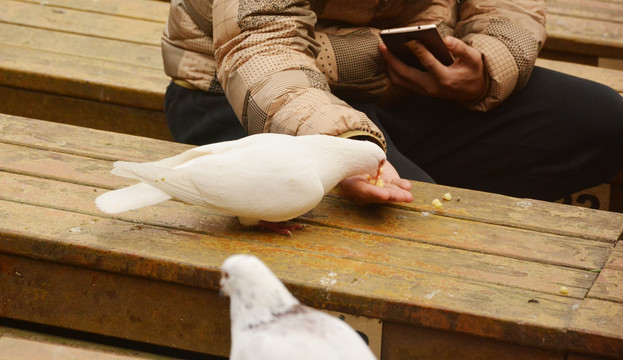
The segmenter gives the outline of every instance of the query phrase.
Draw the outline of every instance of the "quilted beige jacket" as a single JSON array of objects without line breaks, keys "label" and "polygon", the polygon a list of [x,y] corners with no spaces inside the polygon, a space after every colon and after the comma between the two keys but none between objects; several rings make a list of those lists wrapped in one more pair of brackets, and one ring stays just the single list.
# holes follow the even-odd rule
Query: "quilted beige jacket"
[{"label": "quilted beige jacket", "polygon": [[391,87],[378,49],[380,29],[433,23],[438,25],[443,34],[458,37],[481,52],[490,81],[486,94],[477,102],[464,105],[474,110],[487,111],[503,101],[513,92],[526,84],[545,38],[545,1],[517,0],[513,1],[489,0],[233,0],[173,0],[162,43],[165,72],[179,84],[217,94],[225,94],[242,124],[249,133],[272,132],[300,135],[317,133],[349,137],[364,136],[385,146],[384,137],[372,122],[362,113],[351,108],[345,101],[374,101],[385,104],[399,97],[398,90]]}]

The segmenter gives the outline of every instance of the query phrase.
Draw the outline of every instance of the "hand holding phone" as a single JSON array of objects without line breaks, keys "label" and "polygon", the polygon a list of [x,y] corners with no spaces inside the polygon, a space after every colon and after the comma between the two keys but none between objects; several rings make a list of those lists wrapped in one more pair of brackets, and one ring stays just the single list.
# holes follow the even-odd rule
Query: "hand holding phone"
[{"label": "hand holding phone", "polygon": [[454,57],[446,46],[435,24],[381,30],[380,35],[388,50],[407,65],[426,71],[415,54],[405,44],[410,41],[416,40],[426,47],[443,65],[450,66],[454,61]]},{"label": "hand holding phone", "polygon": [[[483,97],[488,87],[486,69],[482,53],[459,39],[452,37],[447,37],[445,42],[457,60],[450,66],[446,66],[439,62],[434,61],[434,55],[429,52],[419,54],[426,63],[428,71],[421,71],[400,61],[385,45],[380,45],[380,50],[387,64],[387,72],[392,85],[409,90],[420,95],[430,96],[462,102],[470,102],[475,101]],[[423,44],[417,44],[419,51],[423,50]]]}]

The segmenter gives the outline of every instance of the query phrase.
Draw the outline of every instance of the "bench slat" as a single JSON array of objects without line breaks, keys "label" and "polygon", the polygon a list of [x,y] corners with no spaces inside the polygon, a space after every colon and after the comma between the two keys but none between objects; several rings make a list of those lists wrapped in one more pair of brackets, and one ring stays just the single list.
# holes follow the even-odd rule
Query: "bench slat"
[{"label": "bench slat", "polygon": [[589,55],[600,57],[623,58],[623,26],[619,23],[610,23],[599,20],[585,19],[556,15],[553,14],[548,16],[546,29],[548,34],[548,39],[544,45],[544,49]]},{"label": "bench slat", "polygon": [[588,295],[588,297],[616,302],[623,304],[623,283],[623,252],[619,249],[615,249],[601,272],[595,282]]},{"label": "bench slat", "polygon": [[[488,336],[496,338],[519,332],[524,334],[529,341],[558,341],[569,321],[570,309],[581,301],[570,297],[551,295],[497,285],[457,279],[396,267],[384,262],[373,263],[317,253],[302,252],[257,242],[218,237],[144,225],[139,228],[137,224],[15,203],[2,202],[3,215],[8,225],[0,242],[3,252],[73,265],[86,266],[93,270],[111,271],[115,273],[141,274],[148,278],[179,283],[185,278],[191,278],[192,286],[216,291],[220,274],[219,265],[230,253],[252,253],[263,259],[299,298],[313,306],[348,312],[361,313],[371,317],[439,328],[470,332],[470,323],[485,321],[490,327]],[[27,303],[3,309],[8,312],[22,312]],[[39,227],[33,227],[34,219],[49,219]],[[457,316],[457,322],[450,325],[444,315]],[[538,299],[540,306],[530,306],[528,299]],[[326,285],[323,280],[332,279],[336,282]],[[331,296],[318,295],[331,290]],[[358,278],[365,272],[365,279]],[[328,244],[334,240],[324,239]]]},{"label": "bench slat", "polygon": [[0,97],[2,101],[1,112],[32,118],[58,122],[97,129],[137,135],[166,140],[173,140],[166,122],[164,114],[161,110],[152,110],[91,100],[82,99],[27,90],[23,90],[11,87],[0,86]]},{"label": "bench slat", "polygon": [[114,161],[122,159],[128,161],[154,161],[177,154],[192,148],[194,146],[138,136],[101,131],[90,128],[61,124],[9,115],[0,114],[0,142],[59,152],[105,160]]},{"label": "bench slat", "polygon": [[623,2],[609,1],[593,0],[546,0],[547,12],[549,14],[561,15],[580,18],[599,20],[614,23],[619,23],[623,24],[623,8],[621,5]]},{"label": "bench slat", "polygon": [[150,68],[144,68],[140,70],[140,82],[136,78],[137,67],[126,64],[86,58],[30,49],[8,45],[0,46],[0,67],[2,75],[2,85],[80,98],[107,102],[155,110],[163,110],[163,95],[169,80],[162,71]]},{"label": "bench slat", "polygon": [[10,24],[0,23],[0,45],[5,46],[10,46],[55,53],[60,55],[64,54],[68,55],[70,59],[74,57],[89,58],[116,63],[129,64],[136,68],[147,67],[159,71],[164,78],[163,64],[160,46],[129,43],[116,40],[98,38],[76,34],[67,33]]},{"label": "bench slat", "polygon": [[579,309],[577,309],[570,326],[569,333],[572,339],[577,338],[578,342],[572,341],[570,345],[570,349],[585,353],[608,353],[610,357],[618,359],[623,358],[623,348],[620,343],[623,343],[623,336],[621,333],[621,323],[620,319],[623,319],[623,304],[595,299],[586,298],[582,303]]},{"label": "bench slat", "polygon": [[[414,183],[413,190],[415,200],[413,204],[400,206],[416,209],[423,212],[434,212],[430,202],[434,198],[440,198],[444,193],[439,193],[440,189],[454,193],[455,200],[444,207],[442,215],[470,220],[485,221],[500,225],[519,227],[551,232],[560,235],[578,237],[613,243],[619,236],[623,227],[623,214],[616,214],[586,209],[567,208],[561,213],[559,205],[540,201],[521,202],[521,200],[493,194],[463,189],[459,189],[423,183]],[[0,142],[87,156],[108,160],[151,161],[174,155],[191,148],[192,146],[144,138],[97,131],[89,129],[34,120],[24,121],[24,118],[3,115],[3,120],[0,124]],[[121,186],[127,184],[118,179],[104,187]],[[595,222],[602,224],[598,229],[590,224]],[[94,179],[99,179],[101,174],[97,174]],[[85,179],[89,183],[95,180]],[[461,196],[461,201],[455,201]],[[104,168],[106,163],[101,163]]]},{"label": "bench slat", "polygon": [[[167,1],[145,0],[138,1],[116,0],[94,1],[72,0],[44,0],[45,6],[63,8],[104,14],[150,21],[163,23],[167,20],[170,3]],[[18,0],[20,1],[34,4],[41,5],[42,1],[38,0]]]},{"label": "bench slat", "polygon": [[[610,245],[596,241],[534,233],[517,229],[492,225],[472,234],[472,221],[457,220],[431,215],[426,216],[398,209],[390,209],[381,214],[366,214],[366,208],[362,209],[348,201],[337,198],[327,198],[313,212],[301,218],[309,221],[340,228],[350,227],[367,232],[372,231],[447,246],[526,259],[535,259],[542,262],[572,266],[588,270],[599,268],[605,262]],[[2,162],[4,170],[13,173],[32,175],[102,188],[114,188],[133,184],[134,181],[109,175],[111,164],[103,160],[89,159],[87,167],[83,157],[59,153],[52,157],[45,151],[5,144],[0,144]],[[220,213],[198,208],[181,207],[178,211],[164,210],[163,214],[153,214],[153,218],[167,218],[166,213],[183,213],[182,218],[187,217],[186,212],[196,211],[195,216],[201,217]],[[318,211],[331,214],[332,218],[317,219],[314,214]],[[141,214],[149,213],[157,208],[147,208],[136,211]],[[196,223],[191,216],[184,223]],[[378,216],[378,220],[367,220],[371,215]],[[93,204],[89,203],[88,208],[93,209]],[[171,222],[180,222],[178,218]],[[205,231],[215,231],[209,228]]]},{"label": "bench slat", "polygon": [[[392,265],[423,272],[518,288],[557,295],[562,282],[570,287],[570,296],[580,298],[584,297],[596,277],[597,273],[526,260],[522,260],[452,248],[438,240],[442,247],[399,238],[370,235],[358,240],[355,233],[345,230],[309,225],[307,230],[297,235],[295,240],[287,241],[252,231],[243,231],[232,217],[173,202],[148,210],[113,216],[106,215],[95,209],[93,202],[95,196],[101,193],[101,189],[74,184],[11,174],[0,174],[0,186],[3,190],[1,199],[44,207],[51,207],[101,217],[110,217],[143,224],[181,229],[190,228],[200,217],[207,225],[195,227],[195,231],[206,233],[218,233],[223,236],[250,241],[258,241],[278,247],[290,248],[303,252],[320,253],[348,258],[356,257],[360,260],[374,262],[392,257]],[[339,243],[323,244],[325,239],[341,239]],[[601,248],[601,259],[607,255],[607,248]],[[379,246],[383,247],[383,255],[378,254]],[[56,194],[65,194],[61,200]],[[434,232],[430,237],[438,236]]]},{"label": "bench slat", "polygon": [[57,8],[36,4],[8,0],[0,3],[0,22],[56,31],[87,35],[102,38],[119,40],[139,44],[145,44],[159,46],[163,27],[163,23],[88,12]]}]

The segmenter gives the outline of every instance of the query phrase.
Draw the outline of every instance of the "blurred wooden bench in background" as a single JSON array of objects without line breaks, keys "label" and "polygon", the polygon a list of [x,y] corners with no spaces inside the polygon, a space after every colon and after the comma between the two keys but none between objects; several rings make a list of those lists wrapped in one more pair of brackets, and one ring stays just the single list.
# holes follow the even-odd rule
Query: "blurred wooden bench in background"
[{"label": "blurred wooden bench in background", "polygon": [[65,123],[162,139],[171,139],[162,111],[164,92],[169,81],[163,72],[160,39],[168,13],[169,2],[141,0],[117,0],[95,1],[65,0],[23,1],[1,0],[0,5],[0,100],[0,112]]},{"label": "blurred wooden bench in background", "polygon": [[592,65],[599,65],[616,68],[623,70],[623,1],[619,0],[546,0],[547,10],[547,25],[548,39],[544,47],[543,56],[568,61],[572,61]]}]

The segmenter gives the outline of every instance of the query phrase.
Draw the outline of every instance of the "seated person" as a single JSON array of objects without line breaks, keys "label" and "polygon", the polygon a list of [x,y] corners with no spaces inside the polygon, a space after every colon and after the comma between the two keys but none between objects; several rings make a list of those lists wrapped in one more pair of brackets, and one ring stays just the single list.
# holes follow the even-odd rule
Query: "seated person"
[{"label": "seated person", "polygon": [[[623,168],[623,98],[615,91],[600,84],[533,66],[545,39],[545,4],[541,1],[366,1],[296,1],[292,0],[216,1],[185,0],[173,1],[162,42],[165,71],[172,79],[165,98],[166,118],[175,140],[196,145],[239,138],[252,133],[271,132],[301,135],[317,133],[372,141],[387,151],[389,163],[383,177],[386,188],[378,188],[358,179],[347,179],[340,184],[344,193],[360,203],[411,200],[409,179],[528,198],[556,200],[577,191],[608,181]],[[420,43],[409,44],[427,71],[406,66],[386,49],[379,37],[380,29],[436,23],[456,61],[450,66],[441,65]]]}]

